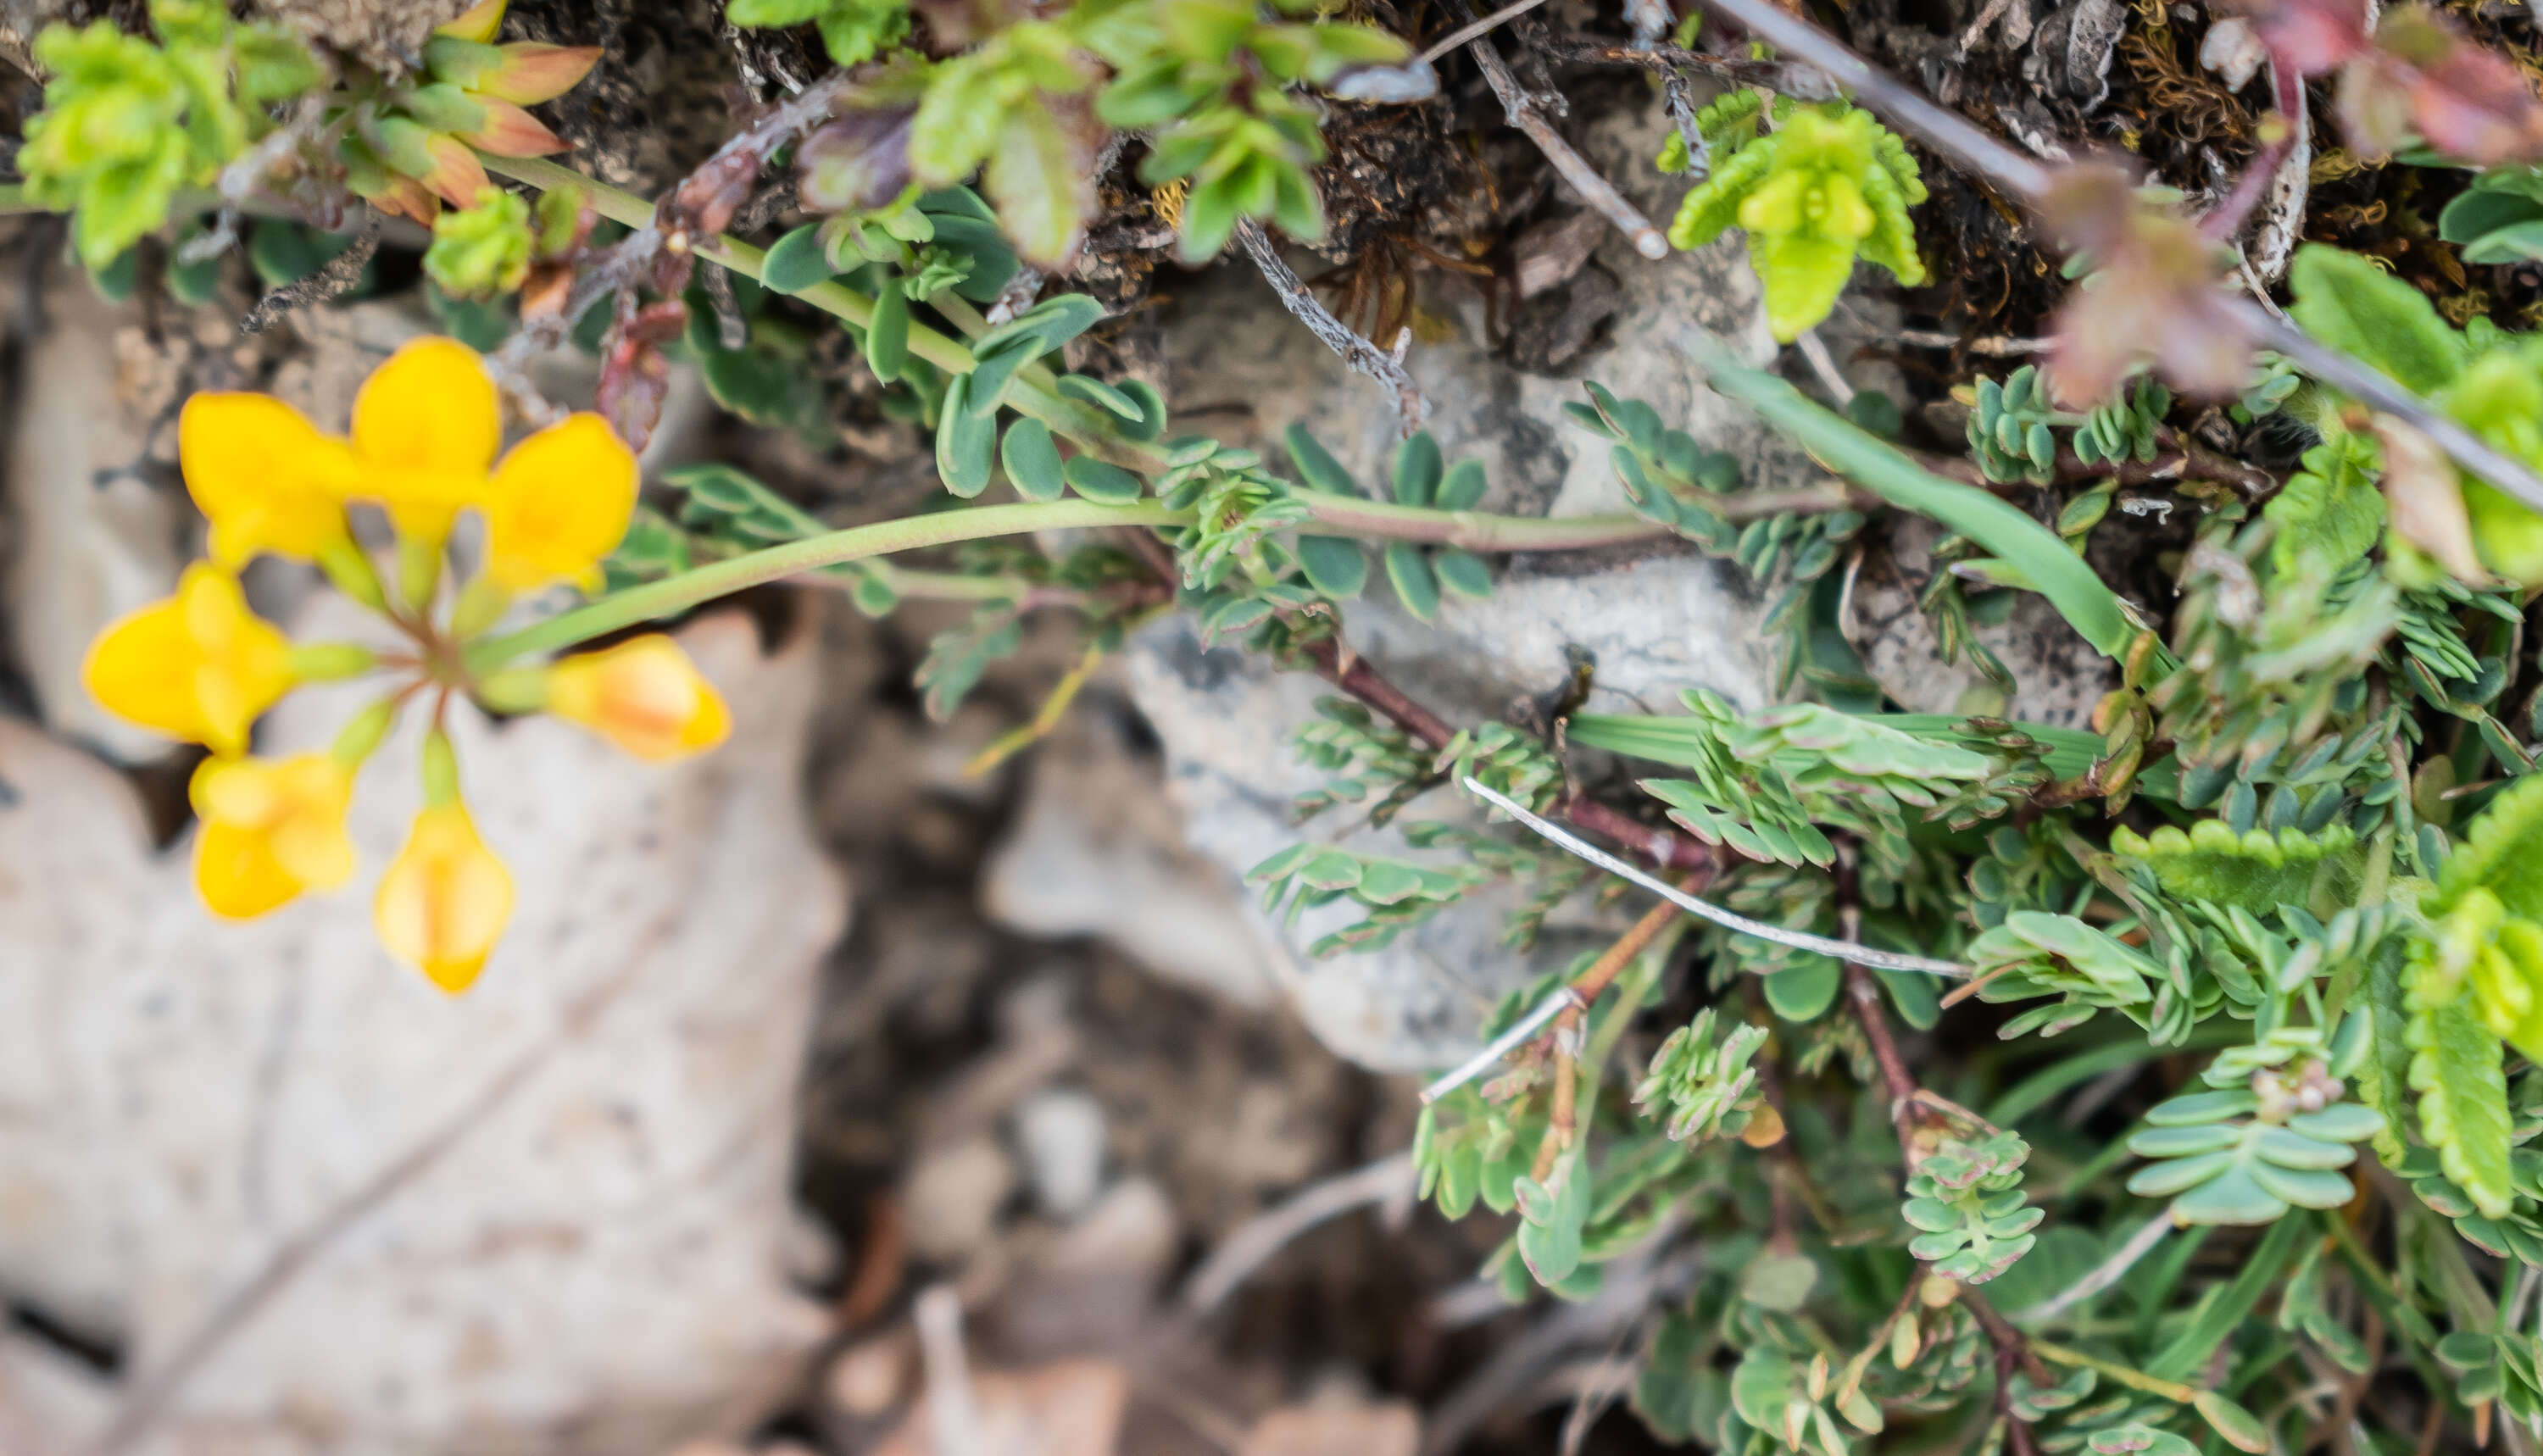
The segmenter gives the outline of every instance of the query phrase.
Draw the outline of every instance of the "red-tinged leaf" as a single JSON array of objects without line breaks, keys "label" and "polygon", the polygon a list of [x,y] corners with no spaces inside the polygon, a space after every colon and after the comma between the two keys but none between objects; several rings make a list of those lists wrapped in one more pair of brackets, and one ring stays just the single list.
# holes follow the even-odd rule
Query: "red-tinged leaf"
[{"label": "red-tinged leaf", "polygon": [[1083,226],[1095,203],[1092,139],[1101,133],[1081,102],[1054,99],[1050,107],[1019,107],[1008,113],[983,170],[983,186],[998,208],[1001,225],[1022,258],[1051,272],[1063,271],[1073,260],[1083,239]]},{"label": "red-tinged leaf", "polygon": [[533,265],[519,293],[519,316],[523,324],[562,313],[571,297],[577,270],[572,265],[564,263],[541,263]]},{"label": "red-tinged leaf", "polygon": [[486,153],[497,156],[520,158],[542,156],[570,150],[570,144],[520,107],[505,101],[483,100],[487,119],[477,130],[461,134],[462,139]]},{"label": "red-tinged leaf", "polygon": [[524,41],[501,46],[501,64],[477,76],[468,89],[476,95],[527,107],[557,98],[579,83],[603,54],[598,46],[566,46]]},{"label": "red-tinged leaf", "polygon": [[[2162,378],[2186,395],[2202,398],[2230,398],[2247,378],[2251,342],[2225,303],[2215,252],[2189,221],[2145,202],[2117,169],[2093,163],[2066,171],[2053,184],[2042,209],[2064,246],[2091,259],[2098,267],[2070,295],[2057,316],[2050,377],[2058,402],[2070,408],[2087,408],[2105,402],[2135,367],[2150,363]],[[2162,329],[2148,330],[2149,317],[2164,320]]]},{"label": "red-tinged leaf", "polygon": [[2246,11],[2246,18],[2278,64],[2307,76],[2328,74],[2366,52],[2371,43],[2364,0],[2269,0]]},{"label": "red-tinged leaf", "polygon": [[658,207],[665,234],[686,234],[693,238],[722,232],[756,188],[762,158],[746,149],[715,157],[694,171]]},{"label": "red-tinged leaf", "polygon": [[374,191],[364,194],[374,208],[385,214],[407,218],[429,228],[439,212],[439,200],[420,183],[402,175],[392,174]]},{"label": "red-tinged leaf", "polygon": [[686,328],[687,312],[685,304],[672,300],[648,305],[629,316],[622,314],[603,349],[603,366],[595,392],[595,407],[632,450],[643,450],[658,421],[668,390],[669,366],[659,345],[679,336]]},{"label": "red-tinged leaf", "polygon": [[2384,487],[2389,507],[2389,521],[2395,533],[2431,558],[2460,580],[2476,585],[2490,579],[2480,560],[2456,472],[2443,451],[2418,429],[2393,417],[2377,413],[2372,421],[2385,461]]},{"label": "red-tinged leaf", "polygon": [[424,143],[434,163],[431,171],[418,180],[426,189],[454,207],[465,208],[474,205],[479,192],[492,184],[473,151],[457,137],[436,132]]},{"label": "red-tinged leaf", "polygon": [[804,206],[816,211],[864,210],[880,207],[898,197],[913,178],[908,150],[915,108],[897,108],[881,111],[852,112],[823,124],[805,138],[795,152]]},{"label": "red-tinged leaf", "polygon": [[2504,57],[2469,38],[2451,19],[2422,5],[2389,9],[2374,33],[2373,49],[2351,61],[2343,74],[2337,100],[2345,132],[2352,150],[2372,160],[2418,141],[2450,157],[2484,167],[2543,157],[2543,105],[2522,73]]},{"label": "red-tinged leaf", "polygon": [[2543,157],[2543,108],[2524,74],[2499,55],[2462,38],[2442,63],[2426,69],[2413,92],[2414,119],[2424,142],[2452,157],[2484,167]]}]

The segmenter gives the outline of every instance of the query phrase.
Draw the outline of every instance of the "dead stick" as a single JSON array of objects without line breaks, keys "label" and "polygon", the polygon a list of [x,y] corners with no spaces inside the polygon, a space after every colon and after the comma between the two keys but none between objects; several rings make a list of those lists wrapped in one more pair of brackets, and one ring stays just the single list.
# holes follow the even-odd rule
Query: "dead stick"
[{"label": "dead stick", "polygon": [[[1504,109],[1506,122],[1525,133],[1583,201],[1626,235],[1641,256],[1656,261],[1668,255],[1666,238],[1610,183],[1597,173],[1545,119],[1486,36],[1479,36],[1467,45]],[[1469,25],[1476,21],[1472,9],[1462,0],[1447,0],[1450,13]]]},{"label": "dead stick", "polygon": [[1642,954],[1680,912],[1673,903],[1664,900],[1653,906],[1591,964],[1570,982],[1572,1004],[1558,1015],[1553,1030],[1555,1048],[1554,1088],[1548,1127],[1537,1154],[1531,1177],[1540,1184],[1550,1176],[1562,1153],[1571,1145],[1576,1128],[1578,1071],[1575,1052],[1583,1008],[1595,1002],[1629,962]]},{"label": "dead stick", "polygon": [[1428,412],[1428,404],[1401,361],[1338,320],[1310,291],[1278,254],[1260,224],[1250,219],[1239,223],[1234,234],[1262,274],[1279,296],[1284,306],[1350,367],[1388,388],[1394,395],[1404,436],[1419,430]]}]

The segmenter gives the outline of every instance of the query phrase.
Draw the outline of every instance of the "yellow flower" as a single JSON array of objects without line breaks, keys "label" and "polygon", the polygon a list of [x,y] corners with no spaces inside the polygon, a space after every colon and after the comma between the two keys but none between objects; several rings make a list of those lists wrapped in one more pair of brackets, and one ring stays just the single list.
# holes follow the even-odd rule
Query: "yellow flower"
[{"label": "yellow flower", "polygon": [[715,746],[730,733],[730,718],[722,699],[669,638],[655,633],[598,651],[568,657],[553,665],[548,678],[547,707],[553,714],[591,729],[634,756],[651,761],[671,760]]},{"label": "yellow flower", "polygon": [[365,380],[355,398],[350,430],[359,473],[353,495],[384,503],[401,532],[432,544],[446,538],[459,509],[482,501],[501,437],[501,413],[495,385],[476,352],[451,339],[425,337],[403,345]]},{"label": "yellow flower", "polygon": [[455,995],[472,985],[505,926],[512,908],[513,884],[506,869],[483,842],[463,805],[454,801],[427,807],[417,815],[407,843],[380,882],[374,906],[376,930],[383,945],[396,958],[418,967],[441,990]]},{"label": "yellow flower", "polygon": [[637,490],[636,459],[598,415],[583,412],[526,437],[497,463],[502,423],[496,388],[477,353],[453,340],[428,337],[406,345],[372,373],[356,396],[352,423],[356,498],[383,502],[402,533],[430,545],[445,540],[460,509],[479,506],[489,514],[489,575],[500,585],[518,590],[567,576],[591,581],[598,562],[618,544],[631,517]]},{"label": "yellow flower", "polygon": [[569,578],[590,591],[599,585],[598,564],[625,536],[639,490],[637,458],[600,416],[583,412],[522,440],[499,464],[484,502],[488,530],[486,575],[506,590],[526,590]]},{"label": "yellow flower", "polygon": [[307,562],[348,534],[344,509],[345,493],[352,479],[352,456],[345,442],[323,434],[291,406],[268,396],[243,393],[204,393],[192,396],[182,409],[179,424],[180,465],[189,492],[210,524],[210,556],[221,567],[235,571],[260,551]]},{"label": "yellow flower", "polygon": [[249,758],[206,759],[193,777],[189,793],[200,820],[194,864],[196,885],[207,906],[218,915],[236,920],[262,915],[307,890],[329,889],[343,883],[354,871],[354,854],[346,826],[353,779],[353,769],[329,754],[308,753],[277,761]]},{"label": "yellow flower", "polygon": [[83,669],[83,683],[97,702],[121,718],[176,738],[201,743],[225,757],[243,753],[252,723],[285,693],[294,682],[290,644],[280,632],[250,612],[236,579],[206,563],[189,566],[174,596],[141,609],[111,625],[92,646]]}]

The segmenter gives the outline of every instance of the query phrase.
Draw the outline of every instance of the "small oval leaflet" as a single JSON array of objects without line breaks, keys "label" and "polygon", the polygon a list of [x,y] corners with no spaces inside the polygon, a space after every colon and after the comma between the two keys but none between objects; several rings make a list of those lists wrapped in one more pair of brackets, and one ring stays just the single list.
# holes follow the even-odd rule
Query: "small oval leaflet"
[{"label": "small oval leaflet", "polygon": [[1452,593],[1471,599],[1482,599],[1491,596],[1493,583],[1489,569],[1481,558],[1460,548],[1448,547],[1434,552],[1430,558],[1430,565],[1440,584]]},{"label": "small oval leaflet", "polygon": [[1356,598],[1364,588],[1368,572],[1366,556],[1362,547],[1355,539],[1303,534],[1296,540],[1296,552],[1300,566],[1310,582],[1323,594],[1334,599]]},{"label": "small oval leaflet", "polygon": [[827,259],[819,235],[819,224],[808,224],[790,231],[770,246],[762,262],[762,283],[775,291],[793,296],[836,276]]},{"label": "small oval leaflet", "polygon": [[1395,541],[1387,544],[1383,555],[1389,578],[1406,610],[1418,620],[1428,622],[1434,619],[1439,605],[1439,585],[1430,566],[1419,548],[1407,542]]},{"label": "small oval leaflet", "polygon": [[1063,396],[1097,406],[1125,421],[1134,422],[1142,420],[1143,412],[1140,403],[1108,383],[1085,375],[1071,374],[1060,377],[1057,383],[1058,392]]},{"label": "small oval leaflet", "polygon": [[992,416],[970,413],[966,407],[967,376],[957,375],[949,382],[936,440],[936,457],[939,474],[950,492],[965,499],[978,496],[991,478],[996,434]]},{"label": "small oval leaflet", "polygon": [[1435,439],[1426,430],[1417,432],[1400,443],[1395,453],[1392,481],[1393,492],[1397,500],[1405,505],[1426,506],[1431,504],[1439,485],[1442,472],[1441,454]]},{"label": "small oval leaflet", "polygon": [[1315,490],[1342,496],[1358,496],[1360,492],[1349,473],[1302,423],[1291,423],[1284,432],[1284,441],[1293,466],[1306,485]]},{"label": "small oval leaflet", "polygon": [[1059,499],[1065,490],[1062,461],[1048,428],[1039,421],[1020,418],[1009,426],[1002,441],[1001,462],[1017,493],[1029,500],[1045,501]]},{"label": "small oval leaflet", "polygon": [[899,378],[907,365],[907,344],[909,324],[909,306],[900,279],[892,279],[886,282],[878,292],[865,343],[866,357],[879,381],[888,386]]},{"label": "small oval leaflet", "polygon": [[1084,498],[1101,503],[1124,504],[1138,501],[1145,487],[1139,477],[1119,467],[1081,454],[1068,460],[1062,471],[1066,484]]}]

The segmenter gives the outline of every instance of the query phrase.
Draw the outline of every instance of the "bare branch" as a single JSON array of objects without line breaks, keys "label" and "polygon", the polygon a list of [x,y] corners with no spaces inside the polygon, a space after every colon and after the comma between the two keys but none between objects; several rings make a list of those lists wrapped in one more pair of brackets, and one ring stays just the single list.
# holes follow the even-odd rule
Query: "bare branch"
[{"label": "bare branch", "polygon": [[1512,3],[1479,20],[1470,22],[1433,43],[1420,54],[1410,65],[1421,66],[1433,63],[1458,46],[1484,35],[1541,4],[1545,0],[1516,0]]},{"label": "bare branch", "polygon": [[241,320],[237,328],[244,335],[259,334],[292,310],[338,297],[356,285],[379,245],[381,221],[379,212],[366,210],[361,228],[350,245],[312,273],[265,294]]},{"label": "bare branch", "polygon": [[1355,370],[1375,380],[1394,394],[1404,435],[1409,436],[1421,427],[1428,413],[1428,404],[1402,362],[1342,323],[1318,301],[1278,254],[1258,222],[1249,220],[1238,223],[1235,234],[1251,260],[1280,297],[1286,309]]},{"label": "bare branch", "polygon": [[[1547,121],[1487,38],[1479,36],[1467,44],[1498,98],[1503,102],[1507,122],[1527,135],[1583,201],[1626,235],[1643,257],[1656,261],[1668,255],[1666,238],[1610,183],[1596,172]],[[1475,15],[1464,0],[1448,0],[1449,12],[1472,24]]]}]

